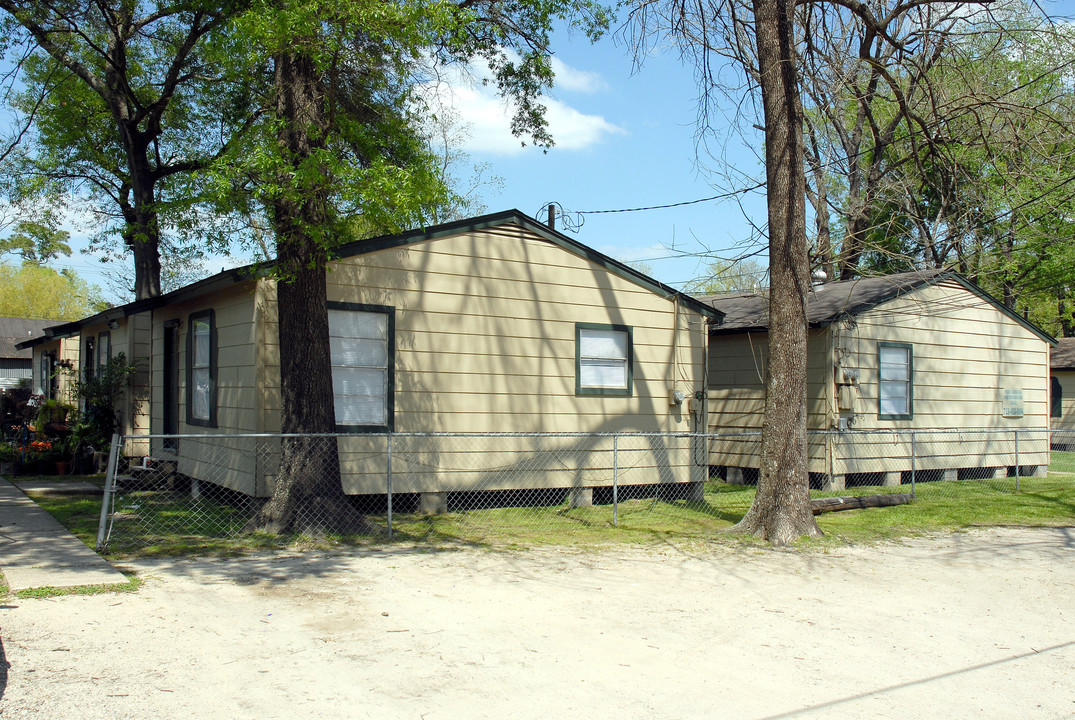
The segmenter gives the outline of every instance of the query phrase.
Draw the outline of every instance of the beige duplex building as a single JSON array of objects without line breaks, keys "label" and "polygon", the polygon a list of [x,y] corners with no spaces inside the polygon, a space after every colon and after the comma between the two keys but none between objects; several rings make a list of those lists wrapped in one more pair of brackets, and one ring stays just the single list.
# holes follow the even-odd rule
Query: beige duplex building
[{"label": "beige duplex building", "polygon": [[[813,286],[808,294],[808,430],[815,431],[809,442],[809,468],[814,486],[833,489],[850,484],[893,485],[908,481],[913,466],[918,480],[1009,474],[1016,464],[1015,430],[1025,431],[1018,461],[1022,473],[1042,472],[1048,464],[1048,442],[1044,430],[1050,427],[1049,378],[1050,349],[1055,340],[959,274],[945,271],[922,271]],[[768,349],[768,296],[763,292],[710,297],[705,300],[726,314],[722,325],[711,326],[708,429],[723,435],[761,430],[765,397],[764,380]],[[749,480],[758,470],[758,441],[740,437],[712,441],[710,462],[733,481]]]},{"label": "beige duplex building", "polygon": [[[354,495],[386,492],[385,434],[424,433],[408,439],[410,453],[399,453],[393,468],[393,491],[430,494],[454,491],[566,488],[575,502],[588,503],[592,488],[613,484],[612,440],[567,436],[572,433],[688,433],[705,431],[706,348],[709,328],[722,314],[514,210],[343,246],[328,270],[328,301],[336,415],[344,490]],[[153,456],[176,463],[179,473],[255,496],[270,495],[276,469],[276,453],[257,450],[249,439],[203,441],[197,437],[280,432],[280,345],[277,327],[275,280],[254,266],[231,270],[157,298],[116,309],[111,346],[124,342],[123,326],[149,318],[146,349],[132,348],[133,357],[149,356],[148,421],[153,434],[179,434],[177,439],[154,441]],[[669,439],[654,435],[624,442],[618,450],[617,482],[623,485],[668,482],[694,483],[699,493],[709,465],[704,446],[671,447]],[[555,433],[564,437],[540,439],[545,460],[534,466],[534,437],[503,437],[482,440],[440,436],[436,433]],[[100,353],[101,325],[95,320],[77,326]],[[516,471],[489,473],[490,466]]]}]

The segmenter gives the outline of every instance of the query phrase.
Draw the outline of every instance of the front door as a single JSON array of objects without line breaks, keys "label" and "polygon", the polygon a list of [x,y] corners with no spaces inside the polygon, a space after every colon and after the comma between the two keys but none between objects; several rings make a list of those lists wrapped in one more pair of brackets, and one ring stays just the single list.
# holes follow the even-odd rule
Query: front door
[{"label": "front door", "polygon": [[[179,392],[178,383],[179,379],[178,366],[178,326],[164,327],[163,362],[164,368],[163,401],[163,426],[162,430],[165,435],[174,435],[178,433],[178,398]],[[175,437],[164,438],[163,447],[164,451],[177,452],[179,443]]]}]

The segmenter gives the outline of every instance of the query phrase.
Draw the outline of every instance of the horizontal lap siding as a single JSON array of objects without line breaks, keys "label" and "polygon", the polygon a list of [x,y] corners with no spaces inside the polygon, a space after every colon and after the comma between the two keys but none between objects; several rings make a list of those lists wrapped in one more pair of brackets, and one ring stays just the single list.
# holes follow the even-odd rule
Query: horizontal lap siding
[{"label": "horizontal lap siding", "polygon": [[[392,488],[395,493],[428,492],[465,492],[543,488],[600,487],[676,482],[685,480],[685,469],[691,465],[691,438],[619,436],[615,449],[612,437],[474,437],[397,437],[393,439]],[[346,492],[357,494],[385,493],[387,488],[387,464],[386,439],[382,436],[360,436],[339,439],[341,466],[345,468],[344,485]]]},{"label": "horizontal lap siding", "polygon": [[[1049,345],[1025,327],[957,283],[949,282],[918,290],[909,297],[896,299],[858,317],[854,329],[841,331],[840,341],[858,363],[860,396],[856,429],[1037,428],[1048,427]],[[878,394],[877,349],[879,341],[907,343],[913,347],[913,418],[908,420],[882,420],[878,418]],[[1025,411],[1022,418],[1002,417],[1003,390],[1008,387],[1022,390]]]},{"label": "horizontal lap siding", "polygon": [[[832,428],[837,412],[828,385],[833,372],[828,347],[831,342],[844,367],[860,371],[854,431],[898,429],[988,428],[993,429],[1040,428],[1048,425],[1048,344],[1014,319],[954,281],[919,290],[856,316],[851,323],[842,321],[809,335],[808,417],[810,430]],[[718,432],[742,427],[760,429],[764,405],[764,374],[765,333],[712,337],[710,352],[710,429]],[[911,344],[913,348],[913,418],[908,420],[879,420],[877,393],[877,348],[880,341]],[[1014,443],[963,440],[934,440],[922,449],[920,468],[947,469],[1014,465]],[[910,469],[910,440],[880,437],[858,440],[858,446],[836,447],[831,470],[837,474],[853,472],[888,472]],[[712,463],[756,468],[757,447],[736,448],[734,442],[721,440],[713,446]],[[1000,415],[1004,388],[1023,390],[1024,418],[1006,418]],[[811,472],[830,472],[824,457],[825,440],[810,440]],[[1049,462],[1039,443],[1020,450],[1020,464],[1035,465]]]},{"label": "horizontal lap siding", "polygon": [[1069,370],[1056,370],[1052,373],[1060,383],[1062,391],[1062,413],[1060,417],[1051,417],[1051,426],[1055,429],[1069,431],[1075,431],[1075,371]]},{"label": "horizontal lap siding", "polygon": [[[705,318],[680,307],[677,357],[673,352],[674,303],[520,228],[511,227],[443,238],[338,260],[328,274],[328,300],[395,307],[394,371],[395,375],[394,416],[396,432],[682,432],[693,430],[687,404],[669,405],[672,384],[689,396],[703,388]],[[610,485],[613,464],[608,448],[574,447],[580,440],[570,439],[546,453],[533,452],[534,438],[512,438],[496,448],[475,449],[468,438],[431,438],[394,457],[394,492],[408,492]],[[273,282],[265,280],[223,296],[175,312],[185,323],[188,313],[210,306],[217,310],[221,429],[247,430],[247,410],[255,410],[258,432],[279,432],[279,343]],[[577,322],[624,325],[634,328],[633,396],[627,397],[575,396],[575,331]],[[688,449],[668,446],[682,441],[662,440],[645,448],[623,448],[621,484],[686,481],[703,478]],[[357,434],[338,441],[345,489],[349,493],[385,493],[386,465],[383,436]],[[268,493],[277,461],[272,451],[257,459],[261,478],[256,493]],[[185,333],[181,333],[180,368],[185,368]],[[232,326],[228,307],[239,311]],[[163,376],[153,384],[159,394]]]},{"label": "horizontal lap siding", "polygon": [[[709,363],[709,431],[722,435],[731,433],[733,437],[716,437],[709,442],[709,461],[711,465],[750,468],[759,468],[761,439],[760,433],[764,416],[765,387],[764,382],[768,349],[767,332],[731,335],[715,335],[710,340]],[[830,372],[829,340],[825,331],[811,330],[808,335],[807,364],[807,408],[809,429],[827,427],[829,404],[826,385]],[[825,472],[828,464],[825,440],[811,438],[808,444],[808,459],[810,472]],[[742,437],[734,437],[740,432],[756,432],[760,434]]]},{"label": "horizontal lap siding", "polygon": [[[997,431],[983,432],[972,431],[935,433],[927,431],[916,431],[913,441],[910,433],[853,433],[837,435],[834,439],[834,474],[911,471],[913,465],[918,471],[984,468],[1004,468],[1016,465],[1016,444],[1014,431],[1008,432]],[[1022,430],[1019,439],[1019,464],[1025,466],[1049,464],[1047,433]]]},{"label": "horizontal lap siding", "polygon": [[[947,282],[922,289],[857,316],[853,327],[841,326],[836,336],[847,365],[859,370],[859,396],[854,430],[989,429],[996,434],[917,435],[914,451],[917,470],[1006,467],[1016,465],[1014,437],[1002,431],[1048,427],[1048,344],[1011,317],[957,283]],[[913,357],[913,418],[892,420],[878,418],[878,342],[909,343]],[[834,467],[836,473],[910,471],[912,450],[909,435],[896,439],[883,435],[856,439],[854,445],[836,443]],[[1048,446],[1027,436],[1019,452],[1021,465],[1048,464]],[[1022,389],[1025,413],[1021,419],[1002,416],[1004,388]]]},{"label": "horizontal lap siding", "polygon": [[[117,328],[113,329],[103,322],[81,328],[81,346],[85,349],[85,340],[93,337],[96,347],[101,333],[109,333],[112,359],[123,353],[127,364],[135,367],[136,371],[129,376],[126,393],[117,408],[120,424],[120,432],[128,435],[149,434],[151,425],[150,390],[150,371],[152,348],[152,313],[146,312],[119,319]],[[151,454],[151,449],[145,441],[129,441],[123,450],[126,455],[143,456]]]},{"label": "horizontal lap siding", "polygon": [[[179,303],[155,312],[153,328],[153,425],[155,429],[163,427],[163,393],[164,379],[163,337],[165,321],[179,319],[178,356],[179,381],[178,404],[178,429],[181,434],[213,435],[258,432],[257,337],[254,319],[255,299],[255,282],[246,282],[187,303]],[[190,314],[210,309],[214,311],[217,349],[217,428],[186,424],[187,338]],[[251,440],[238,438],[224,440],[183,438],[179,440],[178,472],[248,493],[255,493],[256,464]],[[169,454],[157,453],[168,459]]]},{"label": "horizontal lap siding", "polygon": [[[395,429],[399,432],[681,432],[693,430],[687,405],[671,406],[668,398],[673,385],[689,396],[703,388],[704,318],[684,308],[679,308],[678,363],[673,356],[674,303],[519,228],[509,227],[444,238],[340,260],[328,275],[329,300],[395,307]],[[401,492],[611,485],[609,453],[592,449],[556,450],[551,455],[531,453],[532,439],[512,439],[510,447],[491,453],[471,451],[466,438],[426,440],[427,447],[408,457],[401,454],[393,488]],[[631,397],[576,396],[575,331],[577,322],[631,326],[634,335],[633,392]],[[661,446],[624,454],[624,482],[666,482],[693,479],[690,449],[677,453]],[[384,492],[384,457],[375,453],[349,453],[340,441],[345,488],[350,493]],[[278,409],[279,393],[266,393],[269,415]],[[268,337],[273,338],[277,329],[269,322]],[[271,377],[273,360],[264,368]]]},{"label": "horizontal lap siding", "polygon": [[[152,312],[145,312],[127,317],[128,336],[126,353],[130,363],[138,369],[132,376],[130,384],[131,391],[126,400],[130,432],[137,434],[145,434],[151,432],[151,414],[150,409],[152,345]],[[149,448],[145,452],[139,454],[148,454]]]},{"label": "horizontal lap siding", "polygon": [[[33,347],[32,376],[32,388],[36,394],[43,386],[43,379],[41,375],[41,356],[46,353],[55,352],[57,361],[64,361],[69,362],[72,368],[78,369],[81,355],[80,348],[80,336],[46,342]],[[72,373],[62,372],[58,379],[58,398],[64,402],[74,402],[75,398],[72,384]]]},{"label": "horizontal lap siding", "polygon": [[[445,238],[341,260],[328,276],[330,300],[395,306],[396,310],[395,363],[396,391],[395,421],[397,431],[495,431],[600,431],[607,430],[680,431],[690,429],[688,412],[668,405],[671,384],[673,303],[586,260],[518,229],[511,228]],[[575,396],[575,328],[577,322],[626,325],[634,329],[633,397]],[[701,388],[704,319],[681,307],[676,385],[688,395]]]},{"label": "horizontal lap siding", "polygon": [[[755,332],[732,335],[716,335],[711,338],[709,352],[709,429],[714,432],[742,430],[760,430],[763,422],[765,390],[764,384],[768,347],[767,332]],[[807,383],[808,425],[810,429],[826,428],[828,415],[827,383],[831,373],[828,336],[825,331],[811,330],[808,336]]]}]

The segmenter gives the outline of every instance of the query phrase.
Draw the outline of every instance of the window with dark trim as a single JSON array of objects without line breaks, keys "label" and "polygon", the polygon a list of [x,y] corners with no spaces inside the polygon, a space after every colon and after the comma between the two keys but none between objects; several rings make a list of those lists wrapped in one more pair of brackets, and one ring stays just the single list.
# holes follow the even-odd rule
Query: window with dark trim
[{"label": "window with dark trim", "polygon": [[86,379],[93,379],[96,375],[96,364],[97,360],[96,349],[96,343],[94,337],[87,337],[85,347],[85,355],[82,361],[83,365],[83,374]]},{"label": "window with dark trim", "polygon": [[44,352],[40,355],[39,366],[39,381],[38,388],[39,394],[43,395],[46,399],[52,399],[52,370],[53,360],[55,356],[53,353]]},{"label": "window with dark trim", "polygon": [[1051,417],[1060,419],[1063,415],[1063,387],[1056,375],[1051,376],[1050,389],[1050,395]]},{"label": "window with dark trim", "polygon": [[190,314],[188,321],[186,356],[186,392],[187,424],[211,427],[217,427],[216,380],[217,376],[215,314],[212,310]]},{"label": "window with dark trim", "polygon": [[586,323],[576,323],[576,395],[631,396],[633,391],[633,330],[630,326]]},{"label": "window with dark trim", "polygon": [[97,341],[97,357],[96,362],[97,372],[100,373],[105,370],[111,357],[111,343],[110,332],[106,331],[98,334]]},{"label": "window with dark trim", "polygon": [[336,425],[339,431],[366,432],[392,431],[394,427],[394,308],[387,306],[334,302],[328,302],[328,306],[332,379]]},{"label": "window with dark trim", "polygon": [[878,395],[878,418],[883,420],[910,419],[913,415],[913,349],[911,344],[878,342],[878,368],[879,372]]}]

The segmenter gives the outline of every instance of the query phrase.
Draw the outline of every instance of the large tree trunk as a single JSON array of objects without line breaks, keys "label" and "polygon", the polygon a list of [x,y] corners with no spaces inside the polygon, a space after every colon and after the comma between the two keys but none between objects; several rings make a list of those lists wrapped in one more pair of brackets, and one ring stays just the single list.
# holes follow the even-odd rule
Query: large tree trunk
[{"label": "large tree trunk", "polygon": [[135,295],[138,300],[159,296],[161,292],[160,228],[159,217],[155,204],[155,182],[148,158],[148,146],[136,128],[124,127],[124,139],[128,160],[132,201],[123,206],[126,225],[123,231],[123,240],[132,254],[135,273]]},{"label": "large tree trunk", "polygon": [[807,323],[805,298],[810,284],[805,225],[805,190],[802,109],[799,93],[793,30],[793,2],[786,0],[754,0],[755,25],[765,123],[767,194],[771,283],[769,303],[769,344],[761,466],[757,492],[751,508],[734,529],[759,536],[775,544],[786,544],[800,537],[822,535],[810,509],[807,465],[806,380]]},{"label": "large tree trunk", "polygon": [[[326,251],[318,239],[333,219],[328,187],[331,180],[327,172],[312,186],[296,188],[285,178],[272,206],[281,279],[278,284],[279,339],[281,360],[282,432],[305,434],[300,437],[286,437],[282,443],[281,467],[275,482],[273,496],[250,525],[269,532],[355,533],[368,531],[368,525],[343,494],[336,438],[326,434],[336,431],[326,299]],[[279,136],[280,152],[296,171],[321,149],[325,125],[323,98],[313,60],[301,54],[287,54],[276,57],[275,74],[278,118],[283,122]]]},{"label": "large tree trunk", "polygon": [[[150,147],[163,131],[158,119],[149,123],[144,132],[139,126],[136,109],[131,107],[130,93],[126,85],[128,72],[126,46],[118,30],[111,33],[108,54],[110,65],[104,76],[109,91],[102,94],[112,113],[127,160],[129,192],[123,207],[126,225],[123,232],[123,238],[133,257],[135,274],[135,297],[140,300],[161,295],[160,236],[159,214],[156,205],[155,187],[157,179],[150,162]],[[120,27],[128,21],[124,13],[115,19]]]}]

